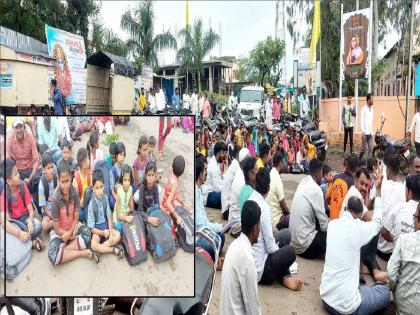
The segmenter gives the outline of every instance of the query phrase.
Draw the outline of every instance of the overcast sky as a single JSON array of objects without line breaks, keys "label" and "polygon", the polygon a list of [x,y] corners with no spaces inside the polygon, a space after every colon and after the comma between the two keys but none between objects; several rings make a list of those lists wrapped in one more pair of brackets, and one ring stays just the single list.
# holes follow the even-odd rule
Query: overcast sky
[{"label": "overcast sky", "polygon": [[[214,31],[218,33],[220,23],[222,30],[222,55],[246,56],[249,51],[254,47],[257,42],[275,34],[275,1],[189,1],[189,20],[191,25],[196,18],[201,18],[205,29],[208,29],[210,23]],[[155,35],[170,28],[173,33],[185,27],[185,16],[186,0],[182,1],[154,1],[155,27]],[[128,7],[133,8],[138,7],[138,1],[97,1],[102,3],[100,18],[102,23],[126,41],[129,35],[120,29],[120,17]],[[287,77],[291,78],[293,69],[293,60],[297,57],[293,53],[293,42],[286,28],[285,35],[287,62]],[[395,33],[388,36],[386,49],[382,44],[379,48],[379,57],[383,56],[395,43],[397,39]],[[169,64],[174,62],[175,52],[165,51],[159,56],[161,64]],[[298,26],[303,33],[310,26],[306,25],[304,15],[298,21]],[[219,56],[219,46],[216,46],[210,55]],[[286,14],[286,19],[290,18]]]}]

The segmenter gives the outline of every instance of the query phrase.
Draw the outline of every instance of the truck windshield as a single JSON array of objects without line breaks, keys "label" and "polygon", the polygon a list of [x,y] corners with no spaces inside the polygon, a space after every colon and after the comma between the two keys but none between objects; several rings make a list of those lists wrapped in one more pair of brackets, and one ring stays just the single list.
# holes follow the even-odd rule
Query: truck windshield
[{"label": "truck windshield", "polygon": [[262,98],[262,94],[261,91],[251,90],[243,90],[241,91],[240,100],[242,102],[256,102],[260,103]]}]

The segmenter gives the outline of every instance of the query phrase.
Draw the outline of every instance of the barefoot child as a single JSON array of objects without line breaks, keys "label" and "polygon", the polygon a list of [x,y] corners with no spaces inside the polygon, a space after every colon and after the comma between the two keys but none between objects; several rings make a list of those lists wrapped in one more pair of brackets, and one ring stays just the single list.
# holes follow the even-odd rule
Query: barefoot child
[{"label": "barefoot child", "polygon": [[[174,220],[175,220],[177,225],[181,225],[182,221],[181,217],[175,212],[175,206],[181,206],[190,212],[192,212],[191,206],[180,196],[178,192],[179,188],[179,177],[183,174],[185,167],[185,161],[182,156],[178,155],[173,161],[172,167],[173,171],[171,175],[168,178],[165,187],[164,195],[163,195],[161,208],[167,213],[171,215]],[[175,239],[176,236],[175,229],[172,221],[171,223],[172,232]]]},{"label": "barefoot child", "polygon": [[134,173],[134,180],[135,188],[134,201],[137,205],[139,202],[139,195],[138,190],[140,187],[141,183],[143,179],[145,169],[148,162],[148,152],[149,150],[147,137],[146,136],[142,136],[139,140],[137,152],[138,155],[134,161],[133,165]]},{"label": "barefoot child", "polygon": [[54,173],[55,164],[53,159],[51,155],[47,152],[43,154],[42,158],[43,174],[39,182],[38,189],[38,202],[41,209],[42,217],[42,230],[48,232],[53,228],[53,222],[51,212],[51,205],[52,197],[54,190],[57,186],[57,177]]},{"label": "barefoot child", "polygon": [[86,212],[87,210],[84,204],[84,192],[90,185],[91,187],[92,175],[89,168],[89,164],[88,151],[84,148],[79,148],[77,155],[77,161],[79,169],[75,173],[73,181],[73,185],[75,189],[78,193],[80,201],[80,206],[79,219],[82,223],[86,221]]},{"label": "barefoot child", "polygon": [[87,149],[89,154],[90,166],[90,171],[93,172],[96,162],[104,159],[104,155],[103,151],[99,148],[99,135],[97,131],[91,131],[89,140],[87,144]]},{"label": "barefoot child", "polygon": [[[14,160],[8,159],[6,162],[6,186],[1,196],[1,209],[4,211],[3,205],[5,205],[6,213],[5,217],[3,212],[0,219],[3,227],[5,227],[7,233],[11,234],[17,237],[22,241],[25,242],[31,239],[33,247],[38,251],[42,251],[42,243],[39,237],[41,233],[41,224],[38,219],[34,218],[35,214],[32,204],[32,200],[29,191],[25,182],[20,180],[19,174]],[[18,220],[21,225],[26,227],[27,231],[24,231],[11,224],[10,220]]]},{"label": "barefoot child", "polygon": [[[92,176],[93,186],[92,198],[89,202],[87,216],[87,226],[91,229],[92,235],[91,244],[91,248],[96,257],[96,253],[112,253],[120,259],[123,258],[123,253],[122,249],[116,246],[121,238],[120,233],[113,228],[112,215],[107,196],[104,193],[104,179],[101,171],[95,170]],[[95,258],[98,263],[99,260]]]},{"label": "barefoot child", "polygon": [[51,211],[53,222],[53,229],[50,234],[50,242],[48,248],[48,257],[53,265],[59,265],[76,259],[82,257],[92,259],[93,255],[92,251],[87,249],[91,238],[91,232],[85,225],[79,222],[80,201],[77,190],[71,184],[71,175],[70,166],[66,161],[62,161],[57,165],[59,187],[54,191],[52,201]]},{"label": "barefoot child", "polygon": [[117,197],[113,214],[113,220],[115,224],[115,228],[122,234],[122,226],[123,222],[127,222],[131,223],[133,219],[133,216],[128,215],[129,212],[134,210],[134,203],[132,189],[133,177],[132,170],[130,166],[125,163],[122,168],[121,174],[119,180],[120,187],[117,190]]},{"label": "barefoot child", "polygon": [[139,198],[138,211],[140,211],[145,222],[147,222],[155,226],[159,226],[159,219],[155,217],[147,217],[148,209],[154,205],[159,205],[159,191],[158,187],[156,183],[157,170],[155,162],[148,162],[145,170],[145,174],[141,185],[139,191]]}]

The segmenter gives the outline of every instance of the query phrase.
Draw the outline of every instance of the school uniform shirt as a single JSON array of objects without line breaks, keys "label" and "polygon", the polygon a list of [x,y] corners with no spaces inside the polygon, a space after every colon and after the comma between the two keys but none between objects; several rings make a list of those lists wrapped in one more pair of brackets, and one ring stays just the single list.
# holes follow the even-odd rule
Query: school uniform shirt
[{"label": "school uniform shirt", "polygon": [[207,178],[205,184],[203,188],[204,201],[207,202],[207,198],[209,193],[214,192],[221,192],[221,191],[223,187],[223,177],[221,169],[221,165],[217,162],[216,157],[213,155],[208,165],[207,174]]},{"label": "school uniform shirt", "polygon": [[321,231],[326,232],[327,230],[329,220],[325,212],[323,194],[321,189],[311,176],[307,175],[300,182],[295,193],[291,207],[290,213],[289,229],[292,235],[291,244],[297,254],[300,254],[306,251],[313,241],[317,232],[316,227],[316,220],[318,220]]},{"label": "school uniform shirt", "polygon": [[51,210],[52,218],[55,222],[59,222],[59,226],[66,231],[70,230],[73,223],[74,218],[74,214],[80,210],[80,201],[78,193],[76,189],[72,186],[70,186],[69,198],[67,202],[64,199],[60,186],[57,186],[53,193],[52,204]]},{"label": "school uniform shirt", "polygon": [[327,246],[324,267],[321,280],[320,289],[320,296],[326,303],[340,313],[345,314],[351,314],[357,310],[361,303],[361,296],[359,290],[360,256],[360,251],[361,247],[369,243],[374,236],[378,234],[381,226],[382,211],[381,204],[381,198],[375,199],[375,207],[372,221],[368,222],[361,221],[360,219],[354,219],[350,212],[346,211],[339,219],[331,221],[328,227],[327,236]]},{"label": "school uniform shirt", "polygon": [[52,180],[48,182],[49,190],[49,199],[47,200],[45,195],[45,191],[44,187],[43,182],[42,180],[39,181],[38,192],[38,198],[40,208],[41,206],[41,211],[44,215],[44,206],[47,205],[49,211],[51,211],[52,201],[52,196],[55,188],[54,185],[54,179],[50,179]]},{"label": "school uniform shirt", "polygon": [[257,281],[259,282],[263,274],[265,263],[269,253],[271,254],[277,251],[279,248],[274,239],[272,226],[271,221],[271,217],[270,210],[269,206],[266,201],[261,194],[254,190],[249,199],[256,202],[259,206],[261,210],[260,226],[260,230],[257,243],[253,244],[253,252],[255,259],[256,268],[257,274]]},{"label": "school uniform shirt", "polygon": [[[111,210],[109,205],[108,198],[99,199],[96,195],[97,194],[93,193],[92,198],[88,206],[87,217],[87,227],[89,228],[93,228],[97,225],[102,224],[107,222],[107,218],[112,216]],[[96,215],[94,211],[95,211],[93,203],[96,203],[97,207],[97,212]],[[105,205],[103,201],[103,200],[105,200]]]},{"label": "school uniform shirt", "polygon": [[223,178],[222,186],[221,195],[222,213],[224,213],[228,208],[230,204],[230,199],[231,189],[234,178],[240,167],[238,160],[234,159],[233,159],[231,164],[225,174]]},{"label": "school uniform shirt", "polygon": [[372,135],[373,133],[373,121],[374,113],[373,106],[369,109],[368,105],[366,105],[362,108],[361,113],[361,130],[364,135]]},{"label": "school uniform shirt", "polygon": [[410,131],[412,134],[414,130],[415,138],[415,142],[420,143],[420,113],[418,112],[417,111],[413,117],[412,122],[410,126]]},{"label": "school uniform shirt", "polygon": [[419,293],[420,273],[419,271],[420,267],[420,230],[415,232],[401,235],[401,237],[397,240],[395,248],[391,257],[388,263],[388,277],[390,289],[393,291],[393,299],[396,304],[397,312],[400,314],[416,315],[420,313]]},{"label": "school uniform shirt", "polygon": [[284,199],[284,190],[282,181],[279,173],[276,168],[273,167],[270,172],[270,189],[267,196],[266,200],[269,207],[271,211],[271,222],[274,227],[278,223],[280,218],[283,214],[280,205],[280,201]]},{"label": "school uniform shirt", "polygon": [[[110,175],[109,173],[110,179],[110,188],[111,190],[115,188],[114,187],[119,178],[120,177],[115,178],[113,172],[113,168],[115,167],[117,171],[117,174],[121,174],[122,169],[120,169],[117,163],[116,163],[112,169],[110,171]],[[109,193],[112,194],[112,192]]]},{"label": "school uniform shirt", "polygon": [[261,308],[258,296],[258,288],[256,267],[251,244],[248,238],[245,234],[241,233],[239,237],[232,242],[227,251],[224,262],[221,279],[221,288],[220,315],[257,315],[261,314]]},{"label": "school uniform shirt", "polygon": [[7,200],[5,201],[5,198],[6,186],[3,190],[1,197],[1,205],[2,205],[1,209],[3,210],[4,201],[5,203],[6,201],[6,210],[9,216],[9,219],[17,219],[23,216],[23,215],[27,215],[30,213],[29,212],[26,205],[25,207],[25,203],[27,205],[31,204],[32,200],[29,190],[25,182],[23,182],[24,190],[24,194],[25,202],[22,200],[19,185],[17,188],[17,199],[12,195],[11,205],[11,209],[9,209],[9,204]]},{"label": "school uniform shirt", "polygon": [[213,231],[217,233],[219,233],[223,232],[223,227],[222,225],[218,223],[214,223],[209,220],[205,210],[203,196],[201,189],[197,184],[195,187],[195,198],[196,196],[195,205],[195,220],[196,230],[200,230],[207,227],[208,228]]},{"label": "school uniform shirt", "polygon": [[[382,182],[382,196],[383,222],[389,221],[389,217],[395,212],[395,207],[398,203],[406,201],[405,192],[405,186],[403,182],[390,180],[387,180]],[[393,243],[387,241],[380,235],[377,248],[384,253],[391,253],[394,247]]]}]

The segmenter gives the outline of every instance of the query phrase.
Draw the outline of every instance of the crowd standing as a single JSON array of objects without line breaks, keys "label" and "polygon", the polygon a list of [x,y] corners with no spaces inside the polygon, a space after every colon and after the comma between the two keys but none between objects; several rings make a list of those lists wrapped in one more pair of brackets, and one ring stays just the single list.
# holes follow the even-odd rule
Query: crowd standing
[{"label": "crowd standing", "polygon": [[[174,209],[180,206],[192,214],[192,206],[181,196],[179,187],[185,168],[185,160],[180,154],[174,158],[171,169],[167,170],[167,180],[160,195],[158,187],[161,172],[157,170],[156,140],[154,136],[141,135],[136,151],[138,157],[133,161],[126,161],[126,152],[133,148],[127,148],[123,142],[112,142],[109,146],[109,152],[103,152],[99,147],[99,135],[104,132],[109,135],[116,132],[115,126],[128,123],[127,117],[98,116],[49,117],[28,117],[7,117],[8,134],[6,152],[4,183],[2,175],[0,206],[2,212],[1,221],[7,232],[24,242],[31,241],[34,249],[40,252],[47,248],[46,255],[53,265],[59,265],[80,258],[93,259],[97,264],[102,254],[112,253],[119,259],[123,258],[123,250],[121,243],[123,231],[122,227],[125,222],[132,222],[134,213],[140,213],[145,223],[154,226],[165,223],[150,215],[150,210],[159,207],[171,218],[170,222],[173,232],[183,221]],[[163,133],[160,129],[159,148],[159,158],[162,162],[165,158],[164,141],[170,131],[170,127]],[[82,133],[89,133],[89,141],[76,152],[72,150],[75,141],[80,141]],[[43,244],[39,235],[43,232],[49,233],[49,244]],[[161,117],[161,123],[166,118]]]},{"label": "crowd standing", "polygon": [[[317,259],[324,262],[319,292],[323,306],[329,314],[371,314],[385,310],[393,299],[398,314],[420,314],[418,283],[420,279],[420,158],[416,153],[410,156],[408,177],[400,173],[401,162],[393,148],[386,149],[383,159],[379,161],[372,157],[373,117],[373,97],[368,95],[360,119],[363,141],[359,156],[354,153],[353,128],[356,112],[349,96],[341,116],[345,132],[344,154],[350,139],[350,152],[344,155],[343,168],[337,172],[317,157],[316,150],[304,132],[291,135],[283,132],[270,132],[267,127],[250,129],[241,124],[236,128],[228,127],[212,133],[205,127],[196,132],[196,230],[206,227],[218,234],[224,242],[226,232],[235,239],[219,257],[218,268],[222,268],[220,314],[261,314],[261,308],[258,295],[258,284],[277,282],[292,290],[302,290],[303,279],[291,275],[290,269],[297,255],[307,259]],[[297,188],[290,206],[286,203],[282,175],[297,169],[304,175]],[[280,103],[282,115],[286,109],[285,100],[274,98],[266,100],[266,121],[274,121],[279,113],[276,105]],[[222,224],[210,222],[205,207],[220,209],[222,218],[227,221]],[[411,129],[418,129],[420,116],[416,113]],[[303,114],[307,114],[306,93],[301,100]],[[375,284],[368,286],[363,275],[372,275]],[[387,262],[386,270],[380,268],[377,255]],[[420,134],[416,130],[416,143]],[[230,104],[236,101],[231,97]]]}]

